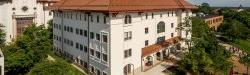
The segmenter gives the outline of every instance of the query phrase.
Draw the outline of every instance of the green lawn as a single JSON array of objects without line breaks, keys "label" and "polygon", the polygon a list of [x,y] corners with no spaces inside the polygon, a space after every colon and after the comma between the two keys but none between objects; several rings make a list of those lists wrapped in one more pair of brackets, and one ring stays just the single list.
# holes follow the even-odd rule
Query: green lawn
[{"label": "green lawn", "polygon": [[56,55],[55,55],[51,50],[48,54],[56,60],[54,61],[46,59],[45,59],[41,62],[36,64],[32,69],[27,75],[88,75],[85,73],[83,73],[71,65],[71,61],[70,63],[67,59],[65,59]]},{"label": "green lawn", "polygon": [[[78,72],[83,73],[81,72],[75,68],[70,64],[73,63],[69,60],[65,58],[61,57],[60,57],[52,52],[51,50],[49,53],[49,55],[55,59],[57,61],[68,63],[66,64],[72,66],[72,69],[73,67],[76,71],[74,72]],[[84,71],[83,75],[87,75],[86,71],[85,73]]]},{"label": "green lawn", "polygon": [[250,54],[250,39],[246,40],[240,40],[237,42],[233,44],[238,47],[242,50],[248,52],[246,53]]}]

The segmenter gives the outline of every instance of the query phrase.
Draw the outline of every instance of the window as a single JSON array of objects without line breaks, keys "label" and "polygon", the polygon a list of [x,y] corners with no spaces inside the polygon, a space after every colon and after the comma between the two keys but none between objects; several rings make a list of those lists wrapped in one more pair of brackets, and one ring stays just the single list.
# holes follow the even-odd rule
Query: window
[{"label": "window", "polygon": [[162,21],[158,23],[157,26],[157,33],[160,33],[165,32],[165,23]]},{"label": "window", "polygon": [[96,73],[97,71],[96,75],[101,75],[101,73],[99,69],[96,69]]},{"label": "window", "polygon": [[160,43],[165,41],[165,36],[161,36],[163,37],[158,37],[157,39],[157,43]]},{"label": "window", "polygon": [[90,49],[90,53],[93,57],[94,55],[94,50],[92,49]]},{"label": "window", "polygon": [[152,13],[152,20],[154,17],[154,13]]},{"label": "window", "polygon": [[73,28],[71,26],[70,28],[70,32],[73,32]]},{"label": "window", "polygon": [[160,15],[161,19],[162,17],[162,12]]},{"label": "window", "polygon": [[78,19],[78,14],[76,12],[75,17],[77,21]]},{"label": "window", "polygon": [[84,30],[80,29],[80,35],[83,35],[83,31]]},{"label": "window", "polygon": [[108,23],[107,22],[106,16],[103,17],[104,24]]},{"label": "window", "polygon": [[73,46],[73,41],[72,42],[71,40],[70,45]]},{"label": "window", "polygon": [[148,19],[148,14],[146,12],[145,17],[146,15],[146,19]]},{"label": "window", "polygon": [[148,46],[148,40],[145,41],[145,46]]},{"label": "window", "polygon": [[93,39],[94,39],[94,33],[92,32],[90,32],[90,38]]},{"label": "window", "polygon": [[62,28],[61,24],[60,26],[59,24],[59,30],[63,29]]},{"label": "window", "polygon": [[131,22],[131,16],[130,15],[126,15],[125,18],[125,22],[124,20],[125,24],[130,24]]},{"label": "window", "polygon": [[82,14],[80,12],[80,20],[82,20]]},{"label": "window", "polygon": [[124,40],[128,40],[132,39],[132,31],[127,32],[123,33],[125,34],[125,36]]},{"label": "window", "polygon": [[93,22],[93,17],[94,16],[90,15],[91,22]]},{"label": "window", "polygon": [[70,29],[68,26],[67,29],[68,33]]},{"label": "window", "polygon": [[91,67],[91,71],[90,69],[91,73],[92,73],[96,72],[94,71],[95,69],[92,65]]},{"label": "window", "polygon": [[86,52],[87,54],[88,50],[87,46],[84,46],[84,52]]},{"label": "window", "polygon": [[102,75],[107,75],[107,72],[106,74],[104,71]]},{"label": "window", "polygon": [[76,34],[79,34],[79,30],[80,29],[76,28]]},{"label": "window", "polygon": [[103,61],[107,62],[108,61],[107,54],[103,54]]},{"label": "window", "polygon": [[100,52],[98,51],[96,51],[96,57],[100,59]]},{"label": "window", "polygon": [[76,43],[76,48],[79,49],[79,43]]},{"label": "window", "polygon": [[67,40],[67,44],[69,45],[70,44],[70,40],[68,38]]},{"label": "window", "polygon": [[66,26],[64,26],[64,31],[66,31]]},{"label": "window", "polygon": [[84,19],[86,22],[87,18],[87,14],[84,14]]},{"label": "window", "polygon": [[87,30],[84,30],[84,35],[86,38],[88,34]]},{"label": "window", "polygon": [[174,33],[171,33],[171,37],[174,37]]},{"label": "window", "polygon": [[175,27],[174,26],[174,23],[171,23],[171,28]]},{"label": "window", "polygon": [[83,45],[81,43],[80,45],[80,49],[82,52],[83,48]]},{"label": "window", "polygon": [[145,34],[149,33],[148,32],[148,28],[145,28]]},{"label": "window", "polygon": [[84,62],[84,68],[87,68],[88,67],[88,63],[86,62]]},{"label": "window", "polygon": [[80,29],[80,35],[83,35],[83,31],[84,30]]},{"label": "window", "polygon": [[100,34],[96,33],[96,40],[100,41]]},{"label": "window", "polygon": [[169,18],[170,14],[168,11],[168,14],[167,12]]},{"label": "window", "polygon": [[107,35],[102,35],[102,38],[103,42],[108,43],[108,39]]},{"label": "window", "polygon": [[124,58],[131,57],[132,55],[132,49],[127,49],[129,50],[125,50],[124,53]]},{"label": "window", "polygon": [[97,15],[97,19],[96,17],[97,20],[97,23],[99,23],[99,15]]}]

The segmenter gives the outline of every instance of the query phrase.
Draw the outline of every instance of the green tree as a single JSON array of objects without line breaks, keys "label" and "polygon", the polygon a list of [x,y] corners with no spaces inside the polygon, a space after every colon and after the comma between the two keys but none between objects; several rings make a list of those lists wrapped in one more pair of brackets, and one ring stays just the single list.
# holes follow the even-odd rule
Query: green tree
[{"label": "green tree", "polygon": [[247,28],[246,25],[245,25],[242,23],[234,19],[225,19],[227,20],[223,23],[224,24],[220,26],[219,31],[223,33],[223,36],[226,36],[226,38],[229,38],[227,39],[233,42],[237,41],[239,39],[245,39],[249,38],[250,34],[250,29]]},{"label": "green tree", "polygon": [[198,75],[211,74],[213,73],[212,70],[213,72],[212,68],[213,70],[212,66],[213,62],[211,58],[209,56],[205,51],[204,49],[198,48],[191,48],[190,51],[191,52],[187,54],[182,60],[178,62],[179,68],[182,71],[188,72],[194,75]]},{"label": "green tree", "polygon": [[37,26],[33,24],[34,25],[29,25],[25,30],[22,35],[18,37],[11,43],[10,43],[3,48],[3,52],[5,56],[5,68],[6,74],[14,75],[19,74],[23,74],[27,73],[30,69],[32,67],[37,63],[48,57],[47,56],[48,50],[52,50],[52,45],[51,43],[52,39],[49,39],[50,36],[48,31],[42,26]]},{"label": "green tree", "polygon": [[6,34],[3,28],[4,28],[4,25],[0,24],[0,48],[2,48],[5,44],[5,40]]},{"label": "green tree", "polygon": [[203,12],[201,13],[207,14],[211,13],[211,9],[212,10],[209,4],[207,3],[202,3],[202,4],[198,6],[198,12]]},{"label": "green tree", "polygon": [[[192,46],[189,50],[191,51],[177,64],[180,66],[180,70],[182,71],[189,72],[195,75],[212,74],[222,74],[226,75],[228,72],[232,64],[228,60],[231,55],[231,54],[224,49],[224,48],[219,45],[217,40],[215,34],[202,19],[198,18],[192,18]],[[221,64],[216,64],[219,63]]]}]

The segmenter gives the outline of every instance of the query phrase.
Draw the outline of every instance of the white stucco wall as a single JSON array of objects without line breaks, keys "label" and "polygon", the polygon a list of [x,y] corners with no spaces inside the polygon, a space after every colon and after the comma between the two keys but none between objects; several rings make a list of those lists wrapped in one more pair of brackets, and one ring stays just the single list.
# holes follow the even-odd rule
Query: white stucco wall
[{"label": "white stucco wall", "polygon": [[[0,23],[4,25],[5,26],[6,36],[6,41],[9,42],[11,41],[11,39],[15,38],[16,34],[16,25],[15,27],[16,23],[15,18],[13,18],[13,15],[18,15],[16,16],[25,15],[34,15],[36,13],[34,21],[38,25],[46,24],[47,25],[48,20],[52,19],[53,18],[52,14],[50,17],[49,12],[49,10],[45,10],[44,12],[42,3],[39,3],[35,0],[12,0],[12,2],[4,2],[6,1],[0,2]],[[25,6],[29,7],[27,11],[23,11],[22,8]],[[46,7],[49,4],[45,4]],[[45,19],[45,23],[44,21]]]},{"label": "white stucco wall", "polygon": [[[176,15],[176,11],[174,10],[169,10],[169,11],[157,12],[153,12],[154,14],[154,18],[152,18],[152,12],[147,12],[148,14],[148,19],[146,19],[145,14],[147,13],[141,13],[141,16],[137,13],[119,13],[115,15],[113,14],[109,14],[107,21],[109,23],[105,24],[103,22],[103,18],[104,14],[102,13],[97,13],[91,12],[91,16],[92,14],[94,22],[89,22],[90,29],[89,30],[91,32],[102,34],[104,32],[109,35],[108,36],[108,41],[110,42],[102,44],[102,42],[95,40],[90,39],[90,43],[89,44],[92,49],[99,51],[99,50],[103,50],[104,46],[108,45],[108,62],[104,62],[100,59],[98,59],[94,56],[90,56],[89,64],[102,71],[111,75],[123,75],[123,68],[128,64],[133,64],[134,66],[134,70],[136,69],[140,69],[141,67],[141,56],[142,48],[146,47],[145,44],[145,40],[148,40],[149,42],[148,46],[151,45],[155,44],[157,42],[157,38],[161,36],[165,36],[165,40],[170,39],[171,37],[171,33],[175,33],[174,34],[173,38],[177,36],[177,32],[176,28],[178,23],[180,22],[178,18],[184,18],[186,16],[186,12],[179,11],[179,16]],[[54,28],[54,29],[53,33],[58,36],[63,37],[61,42],[54,40],[54,46],[58,48],[62,49],[75,57],[79,58],[79,59],[84,61],[88,61],[88,57],[87,59],[88,54],[86,52],[78,50],[75,46],[75,42],[78,42],[83,45],[86,46],[88,45],[87,39],[88,38],[80,35],[76,35],[75,30],[77,28],[85,30],[88,30],[87,27],[88,21],[84,21],[84,15],[87,15],[83,12],[69,11],[70,12],[63,11],[63,15],[69,15],[73,14],[72,20],[71,18],[67,18],[67,16],[64,16],[64,17],[62,22],[62,17],[54,17],[54,24],[57,24],[65,26],[73,27],[73,33],[59,30]],[[157,24],[162,20],[165,24],[165,32],[161,33],[157,33]],[[132,31],[132,38],[133,39],[124,41],[124,32],[129,32],[127,31]],[[124,19],[125,15],[131,15],[132,17],[132,23],[130,24],[124,24]],[[64,43],[63,42],[63,38],[66,38],[71,40],[74,41],[74,46],[70,46]],[[132,49],[132,56],[127,58],[124,58],[124,51],[128,49]],[[75,18],[76,13],[81,14],[82,18],[82,20],[76,19]],[[96,16],[99,15],[100,21],[98,24],[96,21]],[[146,26],[149,30],[149,34],[145,34],[145,30]],[[171,23],[173,23],[175,27],[171,28],[171,27]],[[172,15],[172,11],[174,12],[173,17]],[[168,12],[170,12],[169,15],[168,17]],[[162,17],[159,15],[162,14]],[[55,14],[57,13],[56,11]],[[180,16],[181,13],[181,17]]]}]

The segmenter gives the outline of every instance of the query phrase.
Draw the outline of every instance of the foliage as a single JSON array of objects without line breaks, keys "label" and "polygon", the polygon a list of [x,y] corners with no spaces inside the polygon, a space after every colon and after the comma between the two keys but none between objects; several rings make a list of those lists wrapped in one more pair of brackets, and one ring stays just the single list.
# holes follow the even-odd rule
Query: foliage
[{"label": "foliage", "polygon": [[[228,60],[228,58],[232,55],[224,49],[224,48],[219,45],[217,40],[215,34],[202,19],[198,18],[192,18],[192,39],[193,47],[190,48],[190,52],[177,64],[180,66],[180,70],[188,72],[195,75],[212,74],[227,74],[232,64]],[[218,64],[219,63],[221,64]]]},{"label": "foliage", "polygon": [[6,34],[3,28],[4,28],[4,25],[0,24],[0,48],[2,48],[5,44],[5,40]]},{"label": "foliage", "polygon": [[47,61],[43,61],[43,62],[36,64],[28,74],[29,75],[84,75],[84,74],[80,72],[69,64],[65,63],[67,62],[59,61],[55,62]]},{"label": "foliage", "polygon": [[248,39],[250,36],[250,29],[249,29],[242,23],[237,20],[233,19],[226,19],[222,26],[219,28],[219,31],[223,33],[223,36],[227,37],[229,41],[233,41],[233,42],[240,39]]},{"label": "foliage", "polygon": [[245,64],[246,66],[250,67],[250,55],[249,54],[240,58],[240,62]]},{"label": "foliage", "polygon": [[34,64],[35,64],[41,61],[47,57],[48,50],[52,50],[51,38],[50,40],[49,37],[51,36],[47,35],[50,33],[42,26],[37,26],[33,24],[26,28],[24,32],[21,36],[17,37],[13,42],[7,45],[3,48],[3,52],[5,56],[5,68],[6,74],[14,75],[17,74],[24,74],[28,72],[30,68],[34,66]]},{"label": "foliage", "polygon": [[212,10],[209,4],[207,3],[202,3],[202,4],[198,6],[198,12],[203,12],[201,13],[207,14],[211,13],[211,9]]},{"label": "foliage", "polygon": [[211,72],[209,72],[213,69],[211,68],[213,63],[211,58],[209,57],[207,53],[205,53],[204,49],[198,48],[193,48],[189,50],[192,51],[186,55],[182,60],[178,62],[179,66],[179,69],[186,72],[189,72],[196,75],[197,73],[197,75],[202,74],[211,74]]}]

